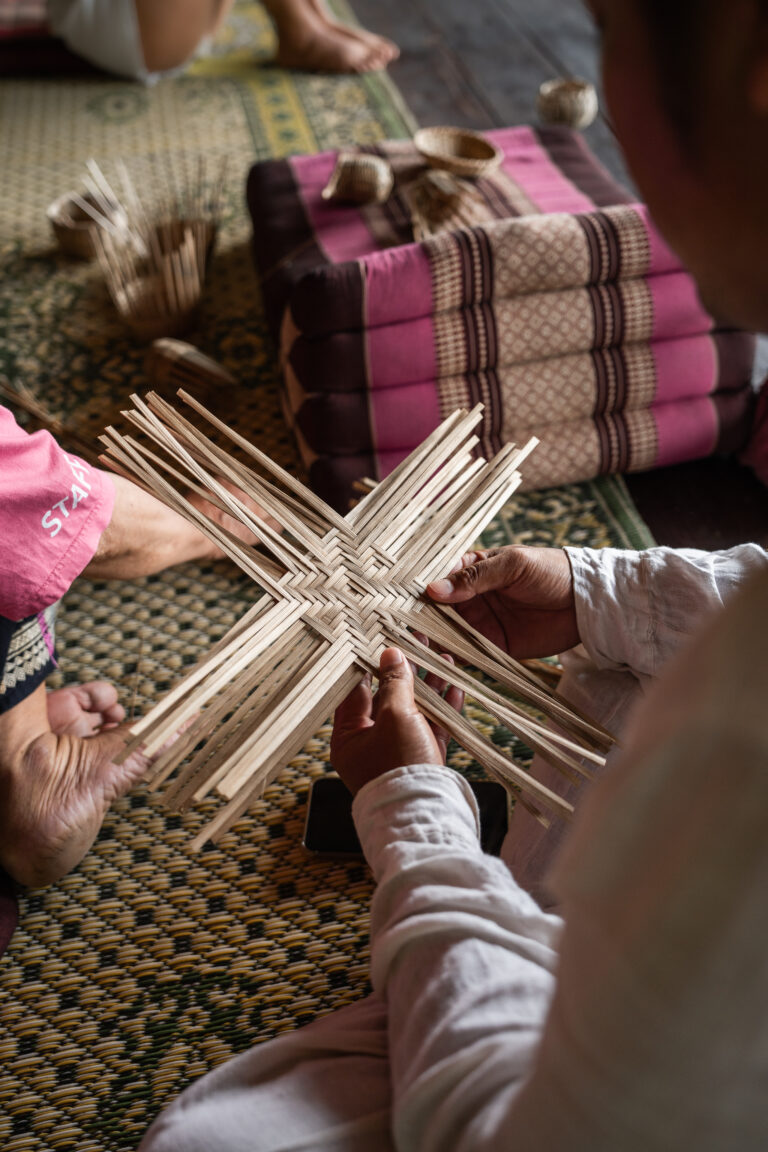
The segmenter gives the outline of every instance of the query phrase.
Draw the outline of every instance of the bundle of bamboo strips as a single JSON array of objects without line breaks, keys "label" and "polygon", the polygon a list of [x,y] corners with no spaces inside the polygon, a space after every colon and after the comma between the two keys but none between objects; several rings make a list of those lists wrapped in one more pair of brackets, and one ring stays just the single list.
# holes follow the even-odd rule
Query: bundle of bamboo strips
[{"label": "bundle of bamboo strips", "polygon": [[[381,650],[394,643],[417,663],[460,688],[568,776],[590,775],[612,743],[611,735],[559,699],[536,675],[493,645],[449,607],[427,601],[423,590],[470,546],[520,483],[519,466],[537,442],[518,448],[508,445],[490,462],[475,457],[482,406],[454,413],[343,518],[187,393],[178,395],[216,431],[232,441],[249,463],[226,451],[155,393],[133,399],[134,409],[124,414],[143,435],[141,440],[108,428],[102,438],[110,465],[157,495],[208,534],[266,593],[232,630],[150,713],[133,725],[125,756],[141,746],[149,756],[160,753],[150,770],[151,787],[158,788],[176,773],[165,792],[172,806],[183,807],[215,790],[227,801],[192,845],[196,848],[224,834],[366,673],[376,674]],[[420,679],[416,684],[417,700],[426,715],[440,723],[496,779],[504,782],[546,824],[553,815],[568,818],[571,806],[479,733]],[[259,536],[260,545],[248,545],[198,510],[187,497],[190,490],[201,494]],[[493,680],[502,691],[474,679],[463,667],[440,660],[439,652],[449,652]],[[256,503],[284,528],[280,535],[254,516],[249,501]],[[179,729],[184,733],[169,747],[163,748]],[[537,712],[555,723],[549,727]]]},{"label": "bundle of bamboo strips", "polygon": [[202,294],[207,268],[216,235],[226,164],[222,164],[215,180],[209,179],[204,156],[197,156],[193,174],[180,177],[169,167],[155,166],[140,195],[124,161],[116,164],[122,194],[118,193],[94,160],[88,160],[87,197],[72,195],[72,202],[97,225],[91,239],[113,301],[122,318],[142,341],[178,334],[189,327]]}]

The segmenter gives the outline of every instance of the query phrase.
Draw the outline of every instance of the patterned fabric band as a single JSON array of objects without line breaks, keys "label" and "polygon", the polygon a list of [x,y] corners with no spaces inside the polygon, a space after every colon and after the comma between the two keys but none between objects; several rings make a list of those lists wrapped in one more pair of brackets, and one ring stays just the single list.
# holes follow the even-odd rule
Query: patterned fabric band
[{"label": "patterned fabric band", "polygon": [[420,243],[386,249],[300,278],[291,295],[290,306],[294,322],[305,336],[391,324],[526,294],[554,292],[681,271],[679,261],[658,236],[643,205],[622,205],[590,213],[533,215],[497,221],[440,234]]},{"label": "patterned fabric band", "polygon": [[55,626],[56,604],[39,613],[16,623],[0,616],[0,713],[7,711],[30,695],[57,667],[55,648]]}]

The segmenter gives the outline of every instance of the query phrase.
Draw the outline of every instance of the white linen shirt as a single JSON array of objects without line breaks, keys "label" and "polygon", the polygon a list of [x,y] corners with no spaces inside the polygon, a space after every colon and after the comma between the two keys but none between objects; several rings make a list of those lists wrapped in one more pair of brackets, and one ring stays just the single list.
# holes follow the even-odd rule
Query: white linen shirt
[{"label": "white linen shirt", "polygon": [[[388,1006],[394,1143],[399,1152],[481,1152],[509,1148],[519,1152],[750,1152],[768,1148],[768,697],[763,645],[768,633],[768,558],[751,545],[725,554],[571,552],[584,646],[600,665],[646,678],[657,674],[695,627],[714,615],[715,625],[670,668],[634,717],[625,754],[584,804],[552,880],[566,921],[541,911],[500,863],[483,855],[478,846],[476,813],[468,786],[448,770],[426,766],[398,769],[369,783],[354,800],[356,825],[377,881],[372,918],[372,979]],[[724,614],[714,612],[752,570],[762,575]]]},{"label": "white linen shirt", "polygon": [[[213,1071],[184,1092],[147,1133],[141,1152],[580,1152],[765,1152],[768,1142],[768,702],[763,648],[768,631],[768,556],[759,548],[747,546],[716,555],[655,549],[646,553],[570,550],[584,650],[575,655],[575,691],[597,686],[603,694],[592,705],[620,715],[623,700],[664,670],[630,719],[623,752],[582,802],[550,880],[563,917],[544,911],[502,862],[481,853],[476,805],[466,781],[448,769],[428,764],[398,768],[365,785],[353,803],[356,825],[377,885],[372,908],[372,996],[292,1033],[255,1047]],[[689,647],[689,635],[710,618],[711,623]]]}]

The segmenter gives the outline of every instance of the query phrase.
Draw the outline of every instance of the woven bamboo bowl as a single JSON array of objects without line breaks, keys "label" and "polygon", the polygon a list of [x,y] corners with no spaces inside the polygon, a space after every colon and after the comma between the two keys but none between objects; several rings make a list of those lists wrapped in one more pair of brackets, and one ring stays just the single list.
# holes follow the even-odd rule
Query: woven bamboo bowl
[{"label": "woven bamboo bowl", "polygon": [[537,103],[538,115],[543,122],[551,124],[561,124],[580,130],[589,126],[596,118],[598,111],[598,98],[594,86],[587,81],[577,78],[561,78],[546,82],[540,86]]},{"label": "woven bamboo bowl", "polygon": [[[47,215],[59,246],[65,254],[82,259],[92,259],[95,255],[92,237],[98,225],[73,199],[75,193],[67,192],[51,203],[47,210]],[[83,192],[80,197],[99,211],[99,206],[90,194]]]},{"label": "woven bamboo bowl", "polygon": [[391,167],[386,159],[374,155],[340,152],[330,179],[320,195],[324,200],[363,204],[385,202],[391,193],[394,183],[394,176]]},{"label": "woven bamboo bowl", "polygon": [[414,136],[414,144],[430,165],[466,178],[479,178],[493,172],[500,164],[503,158],[502,151],[478,132],[450,127],[431,127],[418,130]]}]

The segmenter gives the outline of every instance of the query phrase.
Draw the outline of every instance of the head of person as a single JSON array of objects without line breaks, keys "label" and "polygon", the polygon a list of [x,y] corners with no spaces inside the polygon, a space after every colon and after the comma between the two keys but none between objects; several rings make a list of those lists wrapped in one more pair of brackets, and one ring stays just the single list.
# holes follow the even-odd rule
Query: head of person
[{"label": "head of person", "polygon": [[605,98],[610,116],[637,186],[665,237],[695,277],[705,305],[721,320],[768,332],[768,0],[588,0],[601,32]]}]

